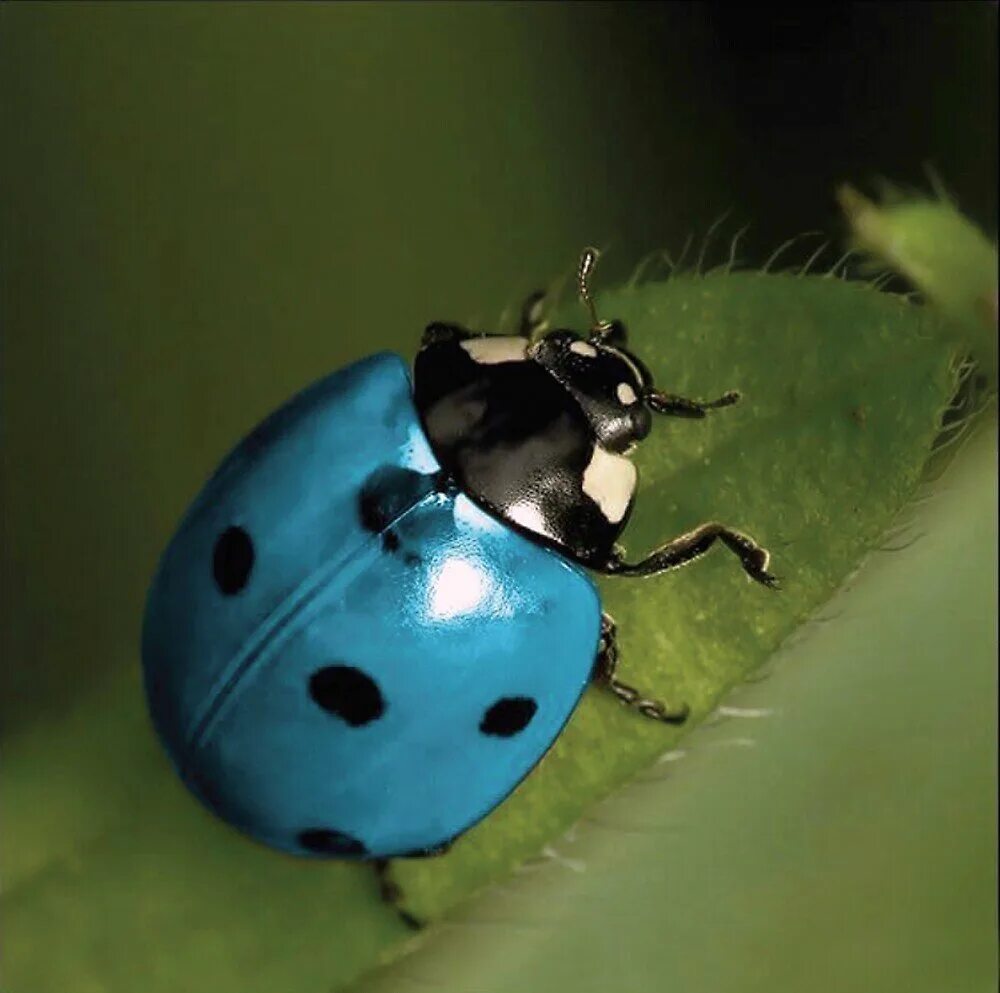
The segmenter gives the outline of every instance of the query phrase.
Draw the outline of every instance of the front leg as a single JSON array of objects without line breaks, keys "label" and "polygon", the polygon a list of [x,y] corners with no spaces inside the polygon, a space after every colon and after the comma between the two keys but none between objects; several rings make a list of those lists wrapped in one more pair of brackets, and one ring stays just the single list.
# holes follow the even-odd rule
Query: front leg
[{"label": "front leg", "polygon": [[649,390],[644,397],[646,404],[653,412],[664,415],[699,419],[704,418],[709,410],[719,409],[733,405],[741,399],[738,391],[728,391],[716,400],[708,401],[702,401],[694,400],[656,390]]},{"label": "front leg", "polygon": [[636,710],[644,716],[661,722],[678,725],[686,722],[690,710],[685,704],[673,709],[662,702],[643,696],[636,688],[624,683],[617,678],[618,653],[615,622],[609,614],[602,612],[601,633],[597,656],[591,678],[595,683],[607,687],[625,705]]},{"label": "front leg", "polygon": [[779,579],[767,571],[771,554],[748,536],[717,523],[709,522],[668,542],[637,563],[626,563],[618,551],[614,550],[599,570],[610,575],[652,576],[678,568],[704,555],[716,541],[720,541],[738,557],[744,570],[750,578],[772,589],[779,588]]}]

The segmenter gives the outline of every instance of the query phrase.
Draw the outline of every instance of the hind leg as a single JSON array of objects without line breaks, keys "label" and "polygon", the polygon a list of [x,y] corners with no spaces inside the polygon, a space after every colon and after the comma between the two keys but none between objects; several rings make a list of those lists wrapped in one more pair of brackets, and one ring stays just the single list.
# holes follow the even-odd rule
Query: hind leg
[{"label": "hind leg", "polygon": [[[401,905],[404,895],[400,886],[390,877],[392,859],[382,858],[373,861],[372,865],[375,871],[381,899],[394,909],[404,923],[413,930],[420,930],[425,926],[425,922],[406,911]],[[399,858],[430,858],[446,853],[453,843],[449,841],[433,847],[405,853]]]},{"label": "hind leg", "polygon": [[660,701],[643,696],[640,691],[617,678],[618,653],[615,622],[609,614],[602,613],[601,638],[592,678],[596,684],[606,687],[625,705],[635,710],[644,716],[665,723],[680,725],[687,720],[689,709],[686,705],[672,707]]},{"label": "hind leg", "polygon": [[403,922],[412,930],[421,930],[426,924],[401,907],[403,893],[399,885],[390,878],[391,859],[377,859],[372,863],[375,871],[382,901],[392,907]]}]

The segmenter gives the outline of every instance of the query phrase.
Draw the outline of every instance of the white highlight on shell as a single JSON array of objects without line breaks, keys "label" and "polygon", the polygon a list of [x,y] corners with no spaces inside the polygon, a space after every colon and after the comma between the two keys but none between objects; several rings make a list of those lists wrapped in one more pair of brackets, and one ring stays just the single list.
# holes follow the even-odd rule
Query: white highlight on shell
[{"label": "white highlight on shell", "polygon": [[420,426],[415,424],[409,431],[406,445],[403,452],[404,464],[422,474],[432,474],[439,471],[440,467]]},{"label": "white highlight on shell", "polygon": [[546,526],[545,521],[538,507],[526,501],[520,501],[507,508],[506,515],[509,519],[534,533],[553,538],[555,537]]},{"label": "white highlight on shell", "polygon": [[636,468],[627,458],[607,451],[595,444],[592,458],[584,472],[582,484],[583,492],[596,502],[609,522],[616,523],[622,520],[634,494],[637,478]]},{"label": "white highlight on shell", "polygon": [[523,361],[527,358],[527,340],[521,337],[493,336],[465,340],[460,343],[473,360],[482,364],[497,364],[506,362]]},{"label": "white highlight on shell", "polygon": [[434,572],[429,582],[429,609],[432,616],[441,619],[449,619],[475,611],[491,592],[492,583],[487,573],[473,560],[454,557],[446,559]]},{"label": "white highlight on shell", "polygon": [[636,402],[637,398],[635,391],[629,383],[625,382],[620,382],[616,389],[616,394],[620,403],[626,406],[628,406]]},{"label": "white highlight on shell", "polygon": [[454,501],[454,518],[457,525],[466,530],[471,529],[478,532],[485,532],[491,534],[501,534],[506,532],[505,525],[498,520],[481,509],[464,494],[458,493]]},{"label": "white highlight on shell", "polygon": [[598,355],[596,348],[588,343],[583,341],[573,341],[569,347],[570,351],[582,356],[593,358]]}]

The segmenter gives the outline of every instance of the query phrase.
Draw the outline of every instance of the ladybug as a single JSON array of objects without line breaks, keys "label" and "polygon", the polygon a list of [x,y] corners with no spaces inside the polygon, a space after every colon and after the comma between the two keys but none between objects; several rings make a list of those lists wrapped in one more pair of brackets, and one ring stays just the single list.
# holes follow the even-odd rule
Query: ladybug
[{"label": "ladybug", "polygon": [[646,365],[628,349],[624,324],[598,321],[588,283],[598,252],[586,249],[578,271],[579,291],[593,318],[589,333],[542,329],[542,293],[528,298],[517,336],[477,334],[450,322],[427,326],[410,378],[401,357],[386,352],[368,357],[313,384],[260,424],[226,458],[195,499],[163,555],[148,596],[141,644],[145,685],[152,721],[183,782],[210,810],[262,843],[298,855],[370,860],[383,870],[389,858],[436,854],[501,803],[547,752],[592,682],[648,717],[675,724],[688,712],[648,698],[618,679],[615,628],[589,575],[654,576],[690,562],[721,540],[753,580],[774,587],[767,551],[744,534],[712,522],[674,539],[637,562],[627,562],[616,543],[633,508],[638,474],[628,455],[650,432],[654,414],[698,418],[739,399],[733,391],[709,403],[658,391]]}]

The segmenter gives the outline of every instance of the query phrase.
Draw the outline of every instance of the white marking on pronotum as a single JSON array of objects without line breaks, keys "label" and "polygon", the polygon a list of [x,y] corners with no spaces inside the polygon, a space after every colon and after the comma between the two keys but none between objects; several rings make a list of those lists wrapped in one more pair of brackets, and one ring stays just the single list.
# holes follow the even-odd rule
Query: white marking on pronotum
[{"label": "white marking on pronotum", "polygon": [[460,343],[473,360],[482,364],[495,364],[526,360],[527,340],[520,337],[492,336],[488,337],[468,339]]},{"label": "white marking on pronotum", "polygon": [[583,492],[596,502],[604,516],[612,523],[617,523],[622,520],[635,492],[637,473],[634,465],[625,457],[608,452],[599,445],[595,444],[592,458],[584,472],[582,484]]},{"label": "white marking on pronotum", "polygon": [[569,350],[579,355],[591,358],[596,357],[598,353],[595,347],[583,341],[575,341],[569,346]]},{"label": "white marking on pronotum", "polygon": [[636,394],[631,385],[625,382],[620,382],[615,390],[620,403],[626,406],[633,404],[637,398]]}]

